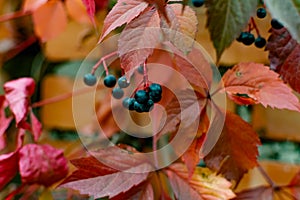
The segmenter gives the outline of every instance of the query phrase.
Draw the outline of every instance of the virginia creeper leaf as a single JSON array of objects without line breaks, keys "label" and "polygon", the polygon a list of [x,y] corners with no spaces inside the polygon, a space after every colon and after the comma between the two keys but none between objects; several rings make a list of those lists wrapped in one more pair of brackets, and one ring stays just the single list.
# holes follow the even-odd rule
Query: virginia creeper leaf
[{"label": "virginia creeper leaf", "polygon": [[[256,104],[261,103],[265,107],[270,106],[271,108],[286,109],[297,111],[300,111],[300,107],[298,99],[292,92],[292,90],[280,79],[278,74],[262,64],[254,63],[239,63],[225,73],[222,79],[223,79],[225,89],[230,98],[237,103],[242,104],[245,99],[243,95],[247,95],[251,101]],[[239,96],[242,95],[242,101],[240,101]]]},{"label": "virginia creeper leaf", "polygon": [[149,3],[150,4],[154,4],[157,9],[158,13],[163,16],[168,23],[170,22],[170,20],[167,15],[166,11],[167,1],[163,0],[144,0],[144,1]]},{"label": "virginia creeper leaf", "polygon": [[29,109],[30,102],[30,98],[33,94],[35,89],[35,83],[33,79],[31,78],[18,78],[20,79],[13,80],[5,83],[4,85],[5,97],[9,105],[10,110],[11,110],[14,115],[16,121],[17,127],[22,127],[22,126],[25,122]]},{"label": "virginia creeper leaf", "polygon": [[42,126],[41,122],[40,122],[32,111],[30,112],[31,128],[31,133],[32,131],[34,141],[38,141],[39,138],[42,133]]},{"label": "virginia creeper leaf", "polygon": [[125,199],[132,200],[154,200],[153,188],[150,182],[146,180],[138,185],[125,192],[123,192],[113,198],[110,199],[113,200],[121,200]]},{"label": "virginia creeper leaf", "polygon": [[65,5],[68,13],[70,17],[74,19],[76,21],[80,23],[90,23],[92,22],[87,12],[85,5],[84,5],[82,0],[65,0]]},{"label": "virginia creeper leaf", "polygon": [[46,1],[48,2],[39,7],[34,11],[32,16],[34,24],[34,28],[36,35],[40,38],[42,42],[45,42],[57,36],[63,31],[65,30],[67,23],[67,15],[65,11],[63,3],[60,1]]},{"label": "virginia creeper leaf", "polygon": [[160,36],[160,32],[159,25],[160,21],[158,13],[155,9],[149,9],[144,12],[137,17],[128,24],[122,32],[119,39],[118,46],[118,51],[121,61],[121,66],[126,72],[144,63],[147,58],[153,53],[153,49],[159,44]]},{"label": "virginia creeper leaf", "polygon": [[257,165],[258,148],[256,147],[261,144],[259,138],[257,134],[250,125],[237,115],[227,111],[224,125],[223,130],[217,142],[213,148],[209,153],[204,159],[205,162],[208,167],[222,174],[229,180],[234,180],[238,182],[247,171]]},{"label": "virginia creeper leaf", "polygon": [[235,199],[236,200],[244,200],[261,199],[273,199],[273,190],[271,186],[258,186],[260,187],[253,188],[246,190],[244,190],[236,194],[237,195]]},{"label": "virginia creeper leaf", "polygon": [[89,16],[91,21],[94,26],[95,27],[96,27],[95,16],[96,9],[95,0],[82,0],[82,1],[86,8],[86,10]]},{"label": "virginia creeper leaf", "polygon": [[23,6],[23,10],[26,11],[33,11],[37,9],[39,7],[47,2],[47,0],[25,0]]},{"label": "virginia creeper leaf", "polygon": [[271,13],[272,17],[280,21],[288,30],[293,37],[293,38],[299,42],[300,42],[300,1],[298,0],[287,0],[280,2],[282,1],[270,0],[266,0],[264,1],[267,7],[269,12]]},{"label": "virginia creeper leaf", "polygon": [[169,23],[165,22],[167,21],[161,20],[161,26],[165,36],[167,40],[171,42],[179,49],[184,53],[186,54],[191,51],[192,48],[194,43],[194,39],[196,34],[198,22],[195,12],[189,7],[185,7],[184,12],[182,12],[182,7],[184,7],[180,4],[171,4],[166,7],[168,18],[173,20]]},{"label": "virginia creeper leaf", "polygon": [[6,154],[0,155],[0,190],[2,190],[5,185],[15,176],[18,170],[18,151],[17,151]]},{"label": "virginia creeper leaf", "polygon": [[268,41],[266,48],[269,52],[270,67],[281,75],[283,80],[288,83],[295,90],[300,94],[300,44],[296,42],[285,28],[279,30],[271,29],[271,34]]},{"label": "virginia creeper leaf", "polygon": [[118,27],[122,26],[122,25],[130,22],[135,18],[148,7],[148,3],[145,2],[141,0],[119,0],[106,17],[104,21],[104,23],[101,37],[100,38],[99,43],[112,31]]},{"label": "virginia creeper leaf", "polygon": [[291,193],[297,198],[295,199],[299,199],[300,197],[300,171],[297,172],[299,173],[295,173],[297,174],[293,177],[288,186],[289,189],[290,187]]},{"label": "virginia creeper leaf", "polygon": [[22,180],[22,182],[27,183],[35,183],[47,186],[49,186],[65,177],[68,173],[67,159],[63,156],[63,151],[56,149],[49,145],[27,144],[20,149],[19,154],[19,169]]},{"label": "virginia creeper leaf", "polygon": [[197,168],[190,180],[188,177],[188,172],[186,168],[183,164],[179,163],[175,163],[170,166],[166,171],[172,188],[175,195],[178,200],[183,200],[190,199],[188,200],[211,199],[230,199],[236,196],[235,195],[230,188],[231,184],[224,178],[215,174],[208,169],[204,168],[197,167]]},{"label": "virginia creeper leaf", "polygon": [[211,39],[213,42],[217,55],[217,61],[219,60],[224,50],[231,45],[232,42],[238,37],[240,33],[246,26],[251,16],[255,13],[257,6],[257,0],[211,0],[206,2],[208,19],[207,22],[207,26],[209,30]]},{"label": "virginia creeper leaf", "polygon": [[13,118],[12,116],[10,117],[6,117],[5,110],[5,109],[7,106],[7,102],[4,95],[0,96],[0,150],[1,150],[6,147],[5,135],[4,135],[6,130],[9,126]]}]

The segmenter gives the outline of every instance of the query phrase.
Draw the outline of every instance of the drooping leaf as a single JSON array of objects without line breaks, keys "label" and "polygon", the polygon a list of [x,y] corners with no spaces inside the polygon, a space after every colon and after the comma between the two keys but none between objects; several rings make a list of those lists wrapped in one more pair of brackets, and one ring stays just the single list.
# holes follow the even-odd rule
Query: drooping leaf
[{"label": "drooping leaf", "polygon": [[23,6],[23,10],[26,11],[33,11],[37,9],[39,7],[47,2],[47,0],[25,0]]},{"label": "drooping leaf", "polygon": [[30,102],[30,98],[33,94],[35,89],[35,83],[33,79],[31,78],[18,78],[20,79],[13,80],[5,83],[4,85],[5,97],[9,105],[9,107],[12,112],[13,113],[18,127],[22,127],[25,122],[29,110]]},{"label": "drooping leaf", "polygon": [[55,149],[55,148],[49,145],[27,144],[20,149],[19,154],[19,169],[22,180],[22,182],[27,183],[34,183],[49,186],[65,177],[68,173],[67,159],[65,158],[62,150]]},{"label": "drooping leaf", "polygon": [[300,1],[298,0],[287,0],[283,1],[269,0],[265,0],[264,2],[270,13],[271,13],[272,17],[278,20],[286,27],[296,41],[297,40],[300,44]]},{"label": "drooping leaf", "polygon": [[215,171],[222,174],[229,180],[234,180],[239,182],[243,175],[250,169],[256,166],[257,164],[258,149],[257,146],[261,144],[257,134],[250,125],[237,115],[229,112],[227,112],[224,126],[221,134],[217,142],[213,148],[209,153],[204,159],[207,166]]},{"label": "drooping leaf", "polygon": [[117,3],[105,18],[102,33],[100,38],[99,43],[112,31],[118,27],[122,26],[123,24],[127,24],[133,20],[135,18],[148,7],[148,3],[145,2],[141,0],[119,0]]},{"label": "drooping leaf", "polygon": [[63,3],[60,1],[46,1],[48,2],[39,7],[34,11],[32,16],[33,18],[34,28],[36,35],[40,38],[42,42],[45,42],[57,36],[63,31],[65,30],[67,23],[67,16],[64,7]]},{"label": "drooping leaf", "polygon": [[212,200],[221,199],[230,199],[235,197],[235,195],[230,188],[231,184],[224,178],[215,174],[206,168],[202,168],[198,167],[192,177],[189,180],[187,168],[183,164],[179,163],[175,163],[170,166],[166,171],[172,188],[175,195],[178,200],[184,200],[188,199],[191,200],[208,199]]},{"label": "drooping leaf", "polygon": [[211,0],[206,2],[208,19],[207,22],[207,26],[209,30],[211,39],[215,47],[217,56],[217,60],[219,60],[224,50],[231,45],[232,42],[238,37],[240,33],[246,26],[250,18],[255,12],[257,5],[257,0]]},{"label": "drooping leaf", "polygon": [[160,38],[160,30],[159,25],[160,21],[158,13],[155,9],[149,9],[144,12],[128,24],[122,32],[119,39],[118,46],[118,51],[121,61],[121,66],[126,72],[144,63],[147,58],[153,53],[153,49],[159,44]]},{"label": "drooping leaf", "polygon": [[169,19],[172,19],[170,23],[165,22],[167,21],[161,20],[161,24],[162,30],[164,33],[164,35],[168,41],[172,42],[176,47],[186,54],[191,51],[192,48],[194,43],[194,40],[197,30],[198,21],[195,13],[189,6],[185,7],[184,11],[182,14],[182,9],[183,5],[179,4],[172,4],[166,6],[167,14]]},{"label": "drooping leaf", "polygon": [[42,126],[41,122],[40,122],[32,111],[30,113],[31,127],[31,131],[33,135],[34,141],[38,141],[39,138],[42,133]]},{"label": "drooping leaf", "polygon": [[281,75],[283,80],[288,83],[295,90],[300,93],[300,44],[293,39],[289,33],[285,27],[279,30],[271,29],[271,34],[268,41],[266,48],[269,52],[270,67]]},{"label": "drooping leaf", "polygon": [[6,154],[0,155],[0,190],[2,190],[5,185],[15,176],[18,170],[18,151],[17,151]]},{"label": "drooping leaf", "polygon": [[234,197],[234,200],[245,200],[262,199],[273,199],[273,192],[274,192],[271,186],[258,186],[260,187],[253,188],[246,190],[240,192],[235,195],[237,195],[235,199]]},{"label": "drooping leaf", "polygon": [[95,27],[96,27],[95,16],[96,9],[95,0],[82,0],[82,1],[86,8],[86,10],[89,16],[91,21],[94,26]]},{"label": "drooping leaf", "polygon": [[[225,89],[230,98],[237,103],[242,104],[248,96],[249,104],[251,101],[256,104],[261,103],[265,107],[270,106],[271,108],[286,109],[297,111],[300,111],[300,105],[297,97],[293,94],[291,89],[280,79],[278,74],[262,64],[254,63],[239,63],[230,70],[225,73],[222,79],[223,79]],[[242,95],[241,99],[238,97]]]}]

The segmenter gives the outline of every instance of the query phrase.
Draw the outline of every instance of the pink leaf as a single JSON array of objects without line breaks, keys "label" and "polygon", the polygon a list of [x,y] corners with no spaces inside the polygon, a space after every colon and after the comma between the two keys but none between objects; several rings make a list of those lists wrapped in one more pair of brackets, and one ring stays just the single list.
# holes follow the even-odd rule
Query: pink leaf
[{"label": "pink leaf", "polygon": [[82,0],[83,4],[85,5],[86,9],[91,21],[96,28],[95,15],[96,9],[95,0]]},{"label": "pink leaf", "polygon": [[144,11],[147,8],[148,4],[142,0],[119,0],[117,3],[109,13],[106,17],[104,21],[104,24],[101,37],[100,38],[99,42],[101,42],[110,32],[126,23],[128,24],[130,22],[135,18],[140,15],[140,13]]},{"label": "pink leaf", "polygon": [[30,112],[31,126],[31,131],[34,137],[34,141],[38,141],[39,138],[42,132],[42,125],[38,119],[36,117],[32,111]]},{"label": "pink leaf", "polygon": [[22,178],[22,182],[27,183],[35,183],[47,186],[49,186],[65,177],[67,175],[68,171],[67,161],[63,154],[63,151],[56,149],[49,145],[28,144],[22,147],[19,152],[19,159],[20,157],[19,166],[20,174]]},{"label": "pink leaf", "polygon": [[[33,79],[31,78],[18,78],[20,79],[13,80],[5,83],[4,85],[5,97],[9,105],[10,110],[11,110],[14,115],[16,121],[17,127],[21,127],[23,126],[27,116],[29,107],[30,105],[30,98],[34,92],[35,88],[35,83]],[[28,127],[23,127],[26,128]]]},{"label": "pink leaf", "polygon": [[12,116],[10,117],[6,117],[5,110],[5,109],[7,105],[7,101],[6,103],[5,96],[3,95],[1,96],[0,97],[0,150],[2,150],[6,145],[5,138],[5,134],[4,136],[6,130],[9,126],[13,118]]},{"label": "pink leaf", "polygon": [[15,176],[18,170],[18,151],[16,151],[8,154],[6,154],[0,155],[0,190]]}]

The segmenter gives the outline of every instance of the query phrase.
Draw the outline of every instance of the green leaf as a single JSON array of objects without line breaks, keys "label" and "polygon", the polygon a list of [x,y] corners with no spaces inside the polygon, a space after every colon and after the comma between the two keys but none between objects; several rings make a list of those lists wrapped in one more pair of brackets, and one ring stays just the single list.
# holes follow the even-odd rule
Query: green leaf
[{"label": "green leaf", "polygon": [[300,0],[286,0],[282,1],[274,0],[265,0],[265,3],[267,7],[273,18],[274,18],[280,21],[288,30],[294,39],[299,43],[300,41]]},{"label": "green leaf", "polygon": [[206,2],[208,19],[207,22],[207,26],[209,30],[211,39],[213,42],[217,55],[217,61],[219,61],[222,54],[225,49],[230,46],[233,41],[238,37],[240,33],[246,26],[251,16],[255,13],[257,5],[257,0],[211,0]]}]

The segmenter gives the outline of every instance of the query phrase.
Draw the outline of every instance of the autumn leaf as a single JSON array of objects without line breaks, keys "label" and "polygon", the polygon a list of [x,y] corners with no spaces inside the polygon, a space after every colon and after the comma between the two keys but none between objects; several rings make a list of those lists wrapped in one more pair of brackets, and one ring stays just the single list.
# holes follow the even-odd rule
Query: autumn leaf
[{"label": "autumn leaf", "polygon": [[67,23],[67,15],[65,11],[63,3],[61,1],[55,0],[57,1],[49,1],[36,9],[33,13],[32,17],[33,17],[34,28],[36,35],[40,38],[42,42],[45,42],[57,36],[63,31],[65,30]]},{"label": "autumn leaf", "polygon": [[2,150],[6,145],[5,136],[5,132],[9,126],[13,118],[12,116],[10,117],[6,117],[5,110],[5,109],[7,106],[7,102],[4,95],[3,95],[1,96],[0,97],[0,150]]},{"label": "autumn leaf", "polygon": [[68,172],[67,160],[64,156],[62,150],[56,149],[49,145],[27,144],[20,149],[19,154],[19,169],[23,184],[24,183],[35,183],[47,186],[49,186],[65,177]]},{"label": "autumn leaf", "polygon": [[295,41],[289,33],[286,28],[283,28],[279,30],[271,29],[271,34],[269,38],[267,43],[266,48],[269,52],[270,67],[281,75],[283,80],[289,84],[293,89],[300,93],[300,44]]},{"label": "autumn leaf", "polygon": [[270,186],[260,186],[258,187],[249,189],[241,191],[241,192],[235,194],[237,195],[235,199],[234,197],[234,200],[244,200],[261,199],[273,199],[273,192],[274,192],[272,187]]},{"label": "autumn leaf", "polygon": [[237,115],[227,111],[224,125],[223,130],[217,142],[211,151],[204,158],[205,163],[209,168],[222,174],[229,180],[234,180],[238,183],[244,174],[250,169],[256,166],[257,164],[258,149],[257,146],[261,144],[259,138],[257,134],[250,125]]},{"label": "autumn leaf", "polygon": [[[66,182],[65,180],[61,186],[77,190],[82,194],[87,194],[93,196],[96,198],[108,197],[111,198],[115,197],[121,193],[125,193],[130,190],[134,187],[142,183],[147,180],[149,173],[148,171],[152,168],[145,160],[140,160],[134,157],[133,154],[130,154],[124,150],[122,150],[117,147],[113,146],[93,153],[93,155],[99,159],[99,161],[104,160],[107,166],[90,158],[87,160],[90,162],[83,162],[88,159],[77,160],[75,165],[79,166],[79,170],[84,172],[84,177],[90,177],[88,178],[81,179],[77,176],[83,176],[78,172],[75,171],[76,178],[72,173],[73,178],[68,178]],[[87,171],[83,168],[91,169],[91,162],[97,164],[92,167],[94,170]],[[123,169],[121,170],[117,170],[115,169]],[[88,174],[92,172],[92,175]]]},{"label": "autumn leaf", "polygon": [[281,2],[274,0],[265,0],[264,2],[270,13],[271,13],[272,17],[278,20],[286,27],[293,37],[293,38],[299,42],[300,42],[300,2],[297,0],[286,0]]},{"label": "autumn leaf", "polygon": [[82,0],[83,3],[86,8],[86,10],[89,16],[91,21],[94,26],[95,27],[96,27],[95,16],[96,9],[95,0]]},{"label": "autumn leaf", "polygon": [[186,6],[184,10],[182,13],[182,9],[183,5],[179,4],[171,4],[166,6],[167,14],[169,19],[172,19],[170,23],[165,22],[167,21],[161,20],[161,27],[164,34],[166,40],[171,42],[172,43],[185,54],[186,54],[191,51],[192,48],[194,43],[194,40],[197,30],[198,21],[195,13],[190,7]]},{"label": "autumn leaf", "polygon": [[230,46],[233,41],[238,37],[240,33],[246,26],[251,16],[255,13],[257,6],[258,1],[256,0],[211,0],[206,2],[208,19],[207,22],[207,26],[210,33],[210,36],[216,50],[217,57],[217,61],[219,61],[222,54],[225,49]]},{"label": "autumn leaf", "polygon": [[24,126],[25,120],[26,120],[29,109],[30,103],[30,98],[33,94],[35,89],[35,83],[33,79],[31,78],[18,78],[20,79],[13,80],[5,83],[4,85],[5,97],[10,109],[14,115],[16,121],[17,127],[21,127]]},{"label": "autumn leaf", "polygon": [[[84,5],[82,0],[66,0],[65,3],[65,5],[69,15],[76,21],[80,23],[92,23],[92,22],[88,14],[87,13],[86,7]],[[94,20],[94,17],[93,18]],[[94,21],[95,23],[95,20]]]},{"label": "autumn leaf", "polygon": [[166,7],[167,5],[167,1],[163,0],[144,0],[144,1],[149,3],[150,4],[154,4],[157,9],[158,13],[163,16],[168,23],[170,22],[170,20],[167,15]]},{"label": "autumn leaf", "polygon": [[31,127],[31,133],[32,131],[34,141],[38,141],[39,138],[42,133],[42,125],[40,121],[39,121],[31,109],[30,113]]},{"label": "autumn leaf", "polygon": [[155,9],[148,9],[133,20],[128,24],[122,32],[119,39],[118,46],[118,51],[121,61],[121,66],[126,72],[136,67],[145,62],[146,59],[153,53],[153,49],[159,44],[160,40],[160,30],[159,25],[160,21],[158,13]]},{"label": "autumn leaf", "polygon": [[119,27],[130,22],[135,18],[148,7],[148,3],[145,2],[141,0],[119,0],[117,3],[108,14],[105,19],[103,27],[102,34],[100,38],[99,43],[112,31],[118,27]]},{"label": "autumn leaf", "polygon": [[297,198],[295,199],[299,199],[300,197],[300,171],[297,172],[299,173],[296,173],[290,182],[287,187],[288,188],[291,190],[291,194]]},{"label": "autumn leaf", "polygon": [[[222,79],[224,83],[225,90],[229,97],[237,103],[242,105],[244,101],[245,103],[245,98],[249,97],[249,104],[256,104],[261,103],[265,107],[270,106],[271,108],[286,109],[297,111],[300,111],[300,107],[298,99],[292,92],[292,90],[280,79],[278,74],[262,64],[254,63],[239,63],[225,73]],[[243,96],[240,100],[239,96]]]},{"label": "autumn leaf", "polygon": [[47,2],[47,0],[25,0],[23,6],[23,10],[26,11],[34,11],[41,6]]},{"label": "autumn leaf", "polygon": [[197,167],[191,179],[188,178],[188,172],[186,168],[183,164],[179,163],[175,163],[170,166],[165,170],[170,182],[172,188],[175,195],[178,200],[184,200],[188,199],[191,200],[208,199],[212,200],[221,199],[230,199],[235,197],[235,194],[230,190],[231,183],[224,178],[215,174],[208,169],[204,168]]},{"label": "autumn leaf", "polygon": [[0,155],[0,190],[2,190],[5,185],[15,176],[18,170],[18,151],[17,151],[6,154]]}]

